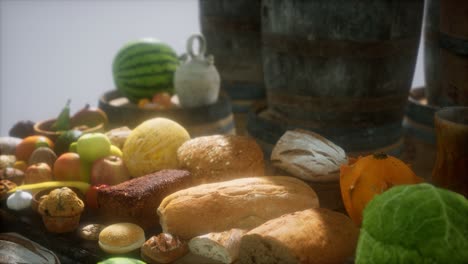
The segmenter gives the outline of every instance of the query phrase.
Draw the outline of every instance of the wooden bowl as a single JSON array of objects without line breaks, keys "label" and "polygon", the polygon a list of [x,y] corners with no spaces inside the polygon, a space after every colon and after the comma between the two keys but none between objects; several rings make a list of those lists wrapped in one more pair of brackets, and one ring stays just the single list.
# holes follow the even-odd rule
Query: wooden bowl
[{"label": "wooden bowl", "polygon": [[[61,131],[52,131],[51,127],[52,125],[56,120],[57,119],[50,119],[38,122],[34,125],[34,130],[36,134],[42,135],[47,137],[53,141],[54,141],[59,137],[61,133],[64,133]],[[106,123],[102,122],[96,126],[90,128],[82,129],[78,129],[80,130],[84,133],[101,132],[105,130]]]}]

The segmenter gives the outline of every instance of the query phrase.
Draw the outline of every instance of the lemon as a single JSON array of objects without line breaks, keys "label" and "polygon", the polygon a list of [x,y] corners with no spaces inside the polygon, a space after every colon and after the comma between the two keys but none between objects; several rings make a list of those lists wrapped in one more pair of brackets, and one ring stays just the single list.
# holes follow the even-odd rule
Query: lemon
[{"label": "lemon", "polygon": [[131,132],[126,141],[123,148],[123,159],[132,177],[139,177],[157,171],[164,169],[174,169],[178,168],[177,149],[186,141],[190,139],[190,136],[186,129],[179,124],[169,119],[163,118],[153,118],[142,123]]}]

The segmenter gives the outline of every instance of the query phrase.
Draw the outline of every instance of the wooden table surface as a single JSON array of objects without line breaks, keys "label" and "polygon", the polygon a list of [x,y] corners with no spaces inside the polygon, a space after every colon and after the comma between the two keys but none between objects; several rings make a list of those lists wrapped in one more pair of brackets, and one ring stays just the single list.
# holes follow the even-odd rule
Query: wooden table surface
[{"label": "wooden table surface", "polygon": [[[97,241],[88,241],[79,237],[77,232],[73,232],[61,234],[56,234],[48,232],[43,224],[41,216],[30,208],[19,211],[13,211],[6,208],[5,201],[2,201],[0,208],[0,233],[9,232],[16,232],[52,251],[58,256],[62,263],[96,263],[107,258],[113,256],[106,253],[99,248]],[[97,223],[93,216],[85,211],[82,215],[79,225],[85,225],[89,223]],[[121,256],[124,256],[135,258],[139,258],[139,252],[135,251]]]},{"label": "wooden table surface", "polygon": [[[57,255],[61,262],[65,264],[92,263],[96,263],[111,257],[125,257],[141,259],[139,249],[126,254],[110,254],[106,253],[99,248],[97,241],[88,241],[79,237],[78,231],[62,234],[56,234],[48,232],[43,224],[41,216],[36,212],[29,208],[21,211],[14,211],[7,209],[5,201],[0,201],[0,233],[13,232],[20,234],[29,239],[52,251]],[[218,262],[189,253],[185,256],[177,260],[174,264],[221,264]],[[101,222],[93,214],[85,210],[80,219],[80,226]],[[147,239],[161,232],[160,227],[149,230],[145,230],[145,235]]]}]

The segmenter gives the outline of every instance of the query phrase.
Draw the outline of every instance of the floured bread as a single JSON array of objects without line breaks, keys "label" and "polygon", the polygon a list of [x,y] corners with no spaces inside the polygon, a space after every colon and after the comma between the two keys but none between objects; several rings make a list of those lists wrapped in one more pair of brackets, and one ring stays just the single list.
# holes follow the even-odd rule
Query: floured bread
[{"label": "floured bread", "polygon": [[240,229],[232,229],[227,231],[219,232],[214,232],[207,234],[195,237],[190,240],[188,245],[191,252],[195,254],[227,264],[232,263],[237,260],[239,251],[240,241],[242,237],[247,231]]},{"label": "floured bread", "polygon": [[342,164],[347,164],[347,157],[345,151],[330,141],[318,134],[309,131],[299,130],[287,131],[279,140],[272,151],[271,158],[272,165],[281,169],[295,176],[308,181],[322,182],[329,181],[335,181],[339,179],[339,169]]}]

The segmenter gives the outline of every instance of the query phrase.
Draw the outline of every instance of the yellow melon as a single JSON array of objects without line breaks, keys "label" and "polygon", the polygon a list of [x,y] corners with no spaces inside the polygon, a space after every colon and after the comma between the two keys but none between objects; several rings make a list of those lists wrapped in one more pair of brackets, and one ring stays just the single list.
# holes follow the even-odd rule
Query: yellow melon
[{"label": "yellow melon", "polygon": [[126,141],[123,148],[123,159],[132,177],[139,177],[157,171],[164,169],[174,169],[178,168],[177,149],[186,141],[190,139],[190,136],[186,129],[179,124],[169,119],[163,118],[153,118],[142,123],[131,132]]}]

